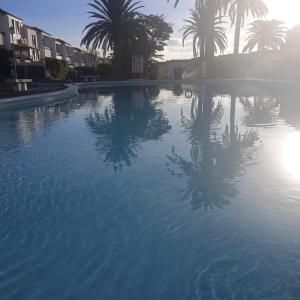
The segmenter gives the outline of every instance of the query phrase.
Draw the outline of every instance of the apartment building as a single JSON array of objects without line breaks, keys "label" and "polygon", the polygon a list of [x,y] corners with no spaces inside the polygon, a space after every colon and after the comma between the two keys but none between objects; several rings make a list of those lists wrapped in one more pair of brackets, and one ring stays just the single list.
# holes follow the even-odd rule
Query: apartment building
[{"label": "apartment building", "polygon": [[[25,24],[23,19],[12,14],[0,8],[0,46],[14,51],[17,65],[20,70],[22,67],[26,69],[33,67],[40,68],[45,66],[44,59],[49,58],[66,61],[70,67],[93,67],[93,56],[87,52],[75,47],[61,39],[53,37],[52,35],[39,28],[31,26]],[[38,73],[41,73],[40,69]]]},{"label": "apartment building", "polygon": [[41,53],[41,59],[50,58],[56,58],[56,46],[55,39],[52,35],[41,29],[36,27],[34,27],[37,32],[38,36],[38,42],[40,49]]}]

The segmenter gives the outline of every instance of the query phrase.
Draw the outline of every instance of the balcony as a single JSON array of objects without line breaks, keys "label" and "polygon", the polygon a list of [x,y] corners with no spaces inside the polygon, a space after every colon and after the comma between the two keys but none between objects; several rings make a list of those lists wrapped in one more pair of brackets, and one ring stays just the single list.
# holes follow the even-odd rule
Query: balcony
[{"label": "balcony", "polygon": [[57,52],[56,55],[56,59],[58,60],[62,60],[63,58],[62,54]]},{"label": "balcony", "polygon": [[49,48],[45,48],[45,57],[50,58],[52,57],[51,49]]},{"label": "balcony", "polygon": [[23,45],[27,46],[28,44],[28,43],[27,39],[21,38],[22,39],[18,39],[17,42],[18,45]]},{"label": "balcony", "polygon": [[72,64],[72,57],[68,56],[66,57],[66,61],[70,64]]}]

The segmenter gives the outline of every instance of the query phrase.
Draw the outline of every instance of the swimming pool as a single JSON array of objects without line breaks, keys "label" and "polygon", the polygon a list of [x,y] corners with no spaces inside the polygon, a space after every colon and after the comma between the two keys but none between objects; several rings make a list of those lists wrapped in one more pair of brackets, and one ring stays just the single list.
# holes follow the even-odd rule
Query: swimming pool
[{"label": "swimming pool", "polygon": [[113,87],[82,90],[78,96],[66,102],[24,110],[0,112],[0,299],[44,300],[51,299],[171,300],[218,299],[299,299],[300,295],[300,116],[299,89],[263,84],[227,84],[220,85],[177,86]]}]

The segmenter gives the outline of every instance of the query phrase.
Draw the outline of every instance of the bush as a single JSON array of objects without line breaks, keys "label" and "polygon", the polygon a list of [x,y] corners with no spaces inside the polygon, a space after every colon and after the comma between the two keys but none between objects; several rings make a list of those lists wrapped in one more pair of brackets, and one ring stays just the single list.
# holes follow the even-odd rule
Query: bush
[{"label": "bush", "polygon": [[174,79],[177,80],[181,80],[182,78],[183,72],[183,68],[181,67],[176,67],[174,70]]},{"label": "bush", "polygon": [[4,82],[0,82],[0,92],[7,92],[12,90],[12,85],[8,83]]},{"label": "bush", "polygon": [[85,76],[95,76],[95,68],[93,67],[76,67],[75,69],[77,73],[78,77]]},{"label": "bush", "polygon": [[72,80],[72,81],[76,81],[78,79],[78,75],[76,70],[74,68],[70,68],[69,67],[68,72],[66,76],[66,78]]},{"label": "bush", "polygon": [[65,80],[69,71],[69,67],[66,61],[49,58],[46,58],[46,64],[47,72],[51,73],[50,74],[51,79],[60,80]]},{"label": "bush", "polygon": [[7,50],[3,48],[0,48],[0,81],[4,81],[11,76],[11,62],[10,60],[12,56],[12,52]]},{"label": "bush", "polygon": [[97,76],[98,76],[100,80],[111,80],[113,79],[114,69],[113,65],[110,63],[101,63],[97,65]]},{"label": "bush", "polygon": [[159,63],[151,63],[147,69],[147,71],[145,75],[146,78],[152,80],[156,80],[160,79],[160,67]]}]

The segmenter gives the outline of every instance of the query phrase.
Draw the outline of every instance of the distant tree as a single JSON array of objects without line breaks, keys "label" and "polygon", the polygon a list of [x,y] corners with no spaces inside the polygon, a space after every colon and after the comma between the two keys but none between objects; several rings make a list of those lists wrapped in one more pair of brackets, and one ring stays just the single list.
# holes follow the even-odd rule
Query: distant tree
[{"label": "distant tree", "polygon": [[150,76],[149,72],[153,75],[157,70],[157,61],[163,58],[163,56],[161,53],[164,49],[173,32],[172,24],[167,22],[166,21],[164,15],[146,15],[140,14],[139,17],[144,28],[144,32],[143,36],[136,40],[132,43],[132,47],[131,54],[142,54],[144,58],[144,68],[146,77]]},{"label": "distant tree", "polygon": [[[211,23],[210,16],[208,12],[208,8],[205,6],[199,6],[195,9],[190,10],[191,17],[185,20],[186,25],[182,28],[183,32],[183,46],[185,41],[188,37],[192,35],[193,39],[193,53],[194,57],[208,58],[212,55],[209,51],[209,42],[211,34],[210,29]],[[227,39],[225,29],[223,26],[224,22],[222,16],[214,16],[213,32],[214,54],[219,52],[223,53],[227,47]]]},{"label": "distant tree", "polygon": [[258,51],[273,50],[280,50],[284,47],[286,38],[286,28],[283,22],[278,20],[265,21],[263,20],[257,20],[251,24],[251,26],[248,32],[247,43],[243,50],[245,52],[252,52],[256,47]]},{"label": "distant tree", "polygon": [[159,52],[163,51],[165,46],[167,46],[167,42],[170,38],[173,32],[173,27],[172,29],[173,24],[166,22],[164,15],[140,15],[139,17],[145,29],[145,33],[144,37],[147,38],[143,41],[145,42],[143,52],[147,58],[152,59],[162,58],[162,56]]},{"label": "distant tree", "polygon": [[113,0],[109,1],[105,0],[92,0],[94,1],[88,4],[94,11],[89,12],[90,16],[94,21],[86,26],[84,29],[85,35],[80,44],[93,49],[102,48],[105,54],[108,50],[112,50],[114,62],[117,67],[118,71],[121,75],[125,75],[128,66],[124,64],[124,55],[131,43],[142,35],[144,31],[144,27],[142,26],[141,21],[138,17],[137,13],[141,6],[139,1],[131,0]]},{"label": "distant tree", "polygon": [[235,26],[234,49],[234,54],[239,54],[241,30],[245,23],[245,21],[250,15],[254,18],[259,18],[263,17],[267,14],[268,10],[266,5],[263,0],[224,0],[225,6],[228,8],[227,12],[231,20],[232,26],[236,25]]}]

